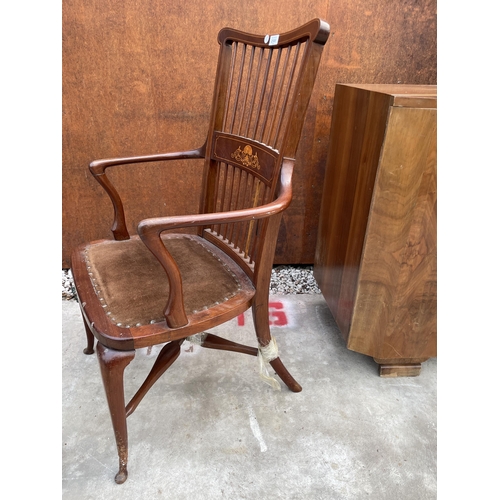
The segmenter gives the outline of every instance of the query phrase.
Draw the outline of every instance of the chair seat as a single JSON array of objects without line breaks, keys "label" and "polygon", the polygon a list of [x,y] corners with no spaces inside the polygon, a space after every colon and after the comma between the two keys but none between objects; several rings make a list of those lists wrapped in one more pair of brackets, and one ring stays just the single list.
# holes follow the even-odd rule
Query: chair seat
[{"label": "chair seat", "polygon": [[218,316],[223,316],[224,321],[239,314],[250,306],[255,289],[247,275],[223,252],[205,239],[195,235],[177,234],[168,234],[162,237],[164,244],[178,265],[182,278],[184,305],[189,324],[185,327],[170,329],[167,325],[163,314],[169,295],[169,285],[167,275],[155,257],[137,236],[122,241],[102,240],[82,246],[74,253],[72,265],[76,289],[94,334],[108,347],[130,349],[157,343],[162,334],[166,341],[190,335],[189,331],[196,323],[199,332],[201,322],[210,320],[212,324]]}]

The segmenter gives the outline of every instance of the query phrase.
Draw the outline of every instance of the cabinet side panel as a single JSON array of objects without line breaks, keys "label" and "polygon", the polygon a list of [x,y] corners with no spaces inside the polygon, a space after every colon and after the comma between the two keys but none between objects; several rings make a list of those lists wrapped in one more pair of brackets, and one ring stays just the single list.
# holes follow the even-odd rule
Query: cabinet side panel
[{"label": "cabinet side panel", "polygon": [[329,152],[324,185],[314,269],[316,280],[345,339],[348,337],[355,296],[358,273],[371,200],[371,196],[385,130],[390,97],[347,86],[337,85],[333,112]]},{"label": "cabinet side panel", "polygon": [[414,109],[393,107],[391,111],[374,192],[372,208],[368,225],[356,301],[356,310],[353,319],[348,348],[382,359],[434,357],[436,353],[436,298],[437,278],[436,215],[437,203],[436,180],[436,109]]}]

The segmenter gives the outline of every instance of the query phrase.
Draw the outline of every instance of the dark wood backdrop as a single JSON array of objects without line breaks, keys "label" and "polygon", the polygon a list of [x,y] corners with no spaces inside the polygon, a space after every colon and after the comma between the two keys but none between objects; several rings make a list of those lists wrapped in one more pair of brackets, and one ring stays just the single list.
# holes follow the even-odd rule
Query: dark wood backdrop
[{"label": "dark wood backdrop", "polygon": [[[436,0],[257,0],[247,1],[219,0],[188,2],[184,0],[63,0],[63,173],[62,268],[68,268],[71,249],[82,241],[111,237],[112,206],[102,189],[91,176],[86,165],[95,158],[148,154],[196,148],[203,143],[208,123],[218,49],[216,38],[220,28],[227,26],[263,34],[287,31],[317,16],[329,21],[333,34],[326,46],[298,152],[294,180],[294,200],[283,218],[275,263],[308,264],[313,263],[335,83],[378,83],[437,84]],[[131,232],[141,217],[190,213],[198,210],[201,162],[189,161],[162,166],[155,164],[132,167],[116,167],[114,174],[128,208]],[[160,180],[165,167],[168,174]]]}]

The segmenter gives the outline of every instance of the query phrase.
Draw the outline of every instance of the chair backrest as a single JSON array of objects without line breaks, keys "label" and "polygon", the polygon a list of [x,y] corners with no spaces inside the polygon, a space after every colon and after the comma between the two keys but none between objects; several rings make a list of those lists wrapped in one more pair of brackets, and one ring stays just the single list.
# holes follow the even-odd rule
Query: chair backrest
[{"label": "chair backrest", "polygon": [[[329,36],[329,25],[320,19],[316,19],[299,28],[283,34],[254,35],[227,28],[221,29],[218,39],[220,48],[210,126],[206,146],[205,181],[200,209],[201,213],[225,211],[256,207],[274,200],[283,158],[294,159],[323,48]],[[260,220],[205,227],[200,232],[225,251],[240,260],[250,277],[262,252],[268,221]]]}]

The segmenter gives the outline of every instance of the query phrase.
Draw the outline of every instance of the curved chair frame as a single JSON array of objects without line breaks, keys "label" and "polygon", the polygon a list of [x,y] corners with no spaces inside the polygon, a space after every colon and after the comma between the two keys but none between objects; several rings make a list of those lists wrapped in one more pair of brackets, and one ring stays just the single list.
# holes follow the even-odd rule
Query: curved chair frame
[{"label": "curved chair frame", "polygon": [[[282,213],[292,201],[292,175],[298,143],[323,48],[329,36],[329,25],[322,20],[316,19],[295,30],[277,35],[254,35],[227,28],[221,29],[218,39],[220,50],[209,131],[204,146],[190,151],[93,161],[88,168],[110,197],[114,210],[112,229],[115,243],[105,240],[84,244],[73,251],[72,271],[87,335],[86,354],[92,354],[97,339],[97,353],[118,449],[119,470],[114,480],[120,485],[127,479],[128,442],[126,421],[151,387],[178,357],[184,340],[229,320],[251,307],[259,347],[244,346],[205,332],[200,343],[203,347],[233,351],[258,356],[271,346],[272,339],[269,326],[268,311],[270,277]],[[183,159],[199,159],[204,161],[203,184],[199,214],[142,219],[137,228],[138,236],[131,237],[127,229],[124,207],[118,191],[106,175],[106,170],[117,165],[132,165],[151,162],[163,162]],[[136,248],[139,243],[148,249],[164,271],[169,291],[164,300],[163,317],[143,324],[125,325],[115,321],[107,310],[95,276],[96,272],[89,256],[95,249]],[[175,231],[182,228],[197,228],[196,235],[182,235],[184,244],[199,244],[227,270],[238,285],[237,292],[222,301],[191,311],[186,305],[186,289],[181,269],[168,247],[169,238],[177,238]],[[165,343],[151,371],[129,403],[125,404],[123,377],[125,369],[134,357],[136,349]],[[302,389],[276,355],[267,359],[283,382],[294,392]]]}]

